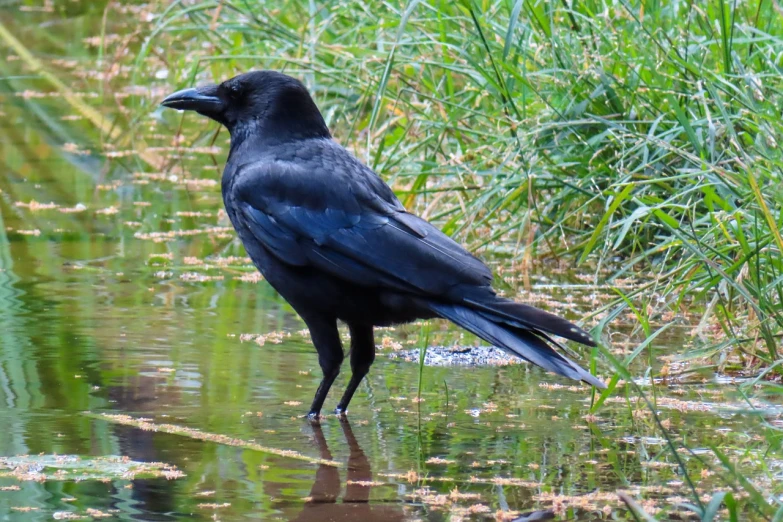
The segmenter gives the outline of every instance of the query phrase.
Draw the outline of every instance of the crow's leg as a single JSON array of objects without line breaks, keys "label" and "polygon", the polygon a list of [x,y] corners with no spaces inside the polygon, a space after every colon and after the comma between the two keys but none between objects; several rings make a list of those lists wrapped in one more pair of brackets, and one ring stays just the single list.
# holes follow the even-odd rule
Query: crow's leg
[{"label": "crow's leg", "polygon": [[318,419],[322,407],[329,390],[339,373],[344,356],[336,321],[322,318],[316,319],[304,319],[308,326],[313,343],[318,353],[319,363],[323,373],[323,378],[315,394],[308,416],[312,419]]},{"label": "crow's leg", "polygon": [[367,374],[375,358],[375,346],[373,332],[373,326],[365,324],[349,323],[349,327],[351,338],[350,361],[352,372],[352,376],[346,389],[335,411],[339,415],[345,415],[348,406],[355,392],[362,380]]}]

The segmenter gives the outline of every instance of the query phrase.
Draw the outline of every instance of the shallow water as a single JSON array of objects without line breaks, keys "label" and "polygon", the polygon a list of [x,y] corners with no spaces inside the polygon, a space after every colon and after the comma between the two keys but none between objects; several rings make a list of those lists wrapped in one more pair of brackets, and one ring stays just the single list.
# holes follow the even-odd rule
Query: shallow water
[{"label": "shallow water", "polygon": [[[558,517],[585,520],[630,517],[615,494],[620,489],[667,511],[691,492],[648,407],[632,391],[620,390],[592,415],[590,389],[526,366],[425,368],[419,397],[419,365],[382,355],[429,344],[473,343],[446,324],[416,325],[377,333],[382,354],[352,403],[349,424],[330,416],[317,426],[302,418],[319,380],[317,361],[300,319],[253,270],[221,211],[218,179],[226,138],[187,115],[188,143],[197,135],[196,149],[171,142],[181,117],[153,113],[136,126],[131,141],[100,130],[17,55],[4,47],[0,140],[3,173],[0,177],[0,456],[28,455],[125,456],[135,461],[168,463],[185,474],[179,478],[139,478],[108,475],[101,480],[23,480],[0,468],[0,520],[24,521],[109,516],[125,520],[429,520],[492,519],[497,514],[555,508]],[[700,494],[710,494],[721,485],[714,458],[703,449],[715,444],[758,474],[760,483],[774,488],[776,463],[760,438],[764,422],[780,415],[774,404],[744,402],[731,383],[715,383],[710,374],[682,383],[645,388],[670,435],[695,451],[681,454]],[[97,51],[83,40],[98,35],[105,3],[67,2],[46,3],[43,10],[20,4],[0,5],[0,21],[85,103],[119,125],[127,118],[114,98],[79,73],[95,63]],[[507,262],[496,260],[494,266],[504,265],[507,291],[576,317],[594,310],[611,290],[581,283],[579,274],[564,273],[552,279],[534,273],[532,291],[526,293]],[[288,455],[186,435],[151,431],[110,421],[100,413],[123,414],[297,453]],[[674,326],[656,354],[675,353],[690,326]],[[171,85],[159,78],[134,103],[151,104]],[[136,92],[128,72],[114,79],[111,92]],[[165,165],[158,172],[145,164],[140,149],[163,158]],[[329,409],[348,380],[343,374],[326,404]],[[622,318],[608,330],[629,332],[634,326]],[[300,457],[331,459],[338,465],[312,463]],[[610,375],[608,363],[601,362],[600,374]],[[658,369],[665,363],[655,355],[651,364]]]}]

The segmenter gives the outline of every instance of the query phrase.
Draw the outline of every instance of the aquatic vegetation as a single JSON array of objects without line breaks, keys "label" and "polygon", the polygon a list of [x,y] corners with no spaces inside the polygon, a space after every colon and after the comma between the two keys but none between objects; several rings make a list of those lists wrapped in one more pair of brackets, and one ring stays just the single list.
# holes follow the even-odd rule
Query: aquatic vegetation
[{"label": "aquatic vegetation", "polygon": [[[773,59],[779,51],[779,28],[763,21],[774,16],[769,5],[731,7],[721,0],[699,10],[692,5],[668,4],[642,7],[599,1],[572,6],[514,2],[410,3],[406,9],[384,1],[368,12],[351,3],[329,8],[283,0],[258,6],[237,2],[224,9],[219,2],[207,1],[167,8],[156,21],[133,66],[136,79],[168,63],[167,81],[189,83],[226,77],[246,67],[285,68],[301,75],[314,90],[339,137],[390,179],[407,203],[480,251],[501,250],[518,260],[524,278],[537,258],[565,256],[611,268],[599,279],[610,284],[642,269],[653,276],[601,307],[630,306],[647,314],[671,313],[676,318],[695,305],[703,349],[697,353],[724,371],[774,364],[783,321],[780,221],[778,83]],[[208,38],[211,45],[177,61],[186,34]],[[176,43],[160,62],[149,51],[167,42]]]}]

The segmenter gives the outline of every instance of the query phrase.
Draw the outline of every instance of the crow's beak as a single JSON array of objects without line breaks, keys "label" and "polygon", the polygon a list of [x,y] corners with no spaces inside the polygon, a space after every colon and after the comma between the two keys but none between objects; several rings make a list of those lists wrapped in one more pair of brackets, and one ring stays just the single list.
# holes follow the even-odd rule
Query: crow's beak
[{"label": "crow's beak", "polygon": [[202,113],[212,113],[220,110],[223,105],[223,101],[217,95],[217,86],[212,85],[201,87],[184,89],[171,94],[162,101],[161,105],[179,110],[193,110]]}]

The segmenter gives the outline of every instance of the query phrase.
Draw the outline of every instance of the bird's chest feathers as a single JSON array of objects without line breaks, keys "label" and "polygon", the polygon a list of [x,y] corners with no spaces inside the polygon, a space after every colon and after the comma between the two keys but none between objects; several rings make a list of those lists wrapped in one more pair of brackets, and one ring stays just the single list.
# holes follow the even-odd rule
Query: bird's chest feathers
[{"label": "bird's chest feathers", "polygon": [[270,255],[254,237],[252,233],[245,223],[238,209],[240,208],[240,202],[235,200],[232,194],[232,190],[234,179],[230,170],[230,162],[226,167],[222,180],[222,193],[225,210],[247,253],[264,277],[268,279],[271,262]]}]

